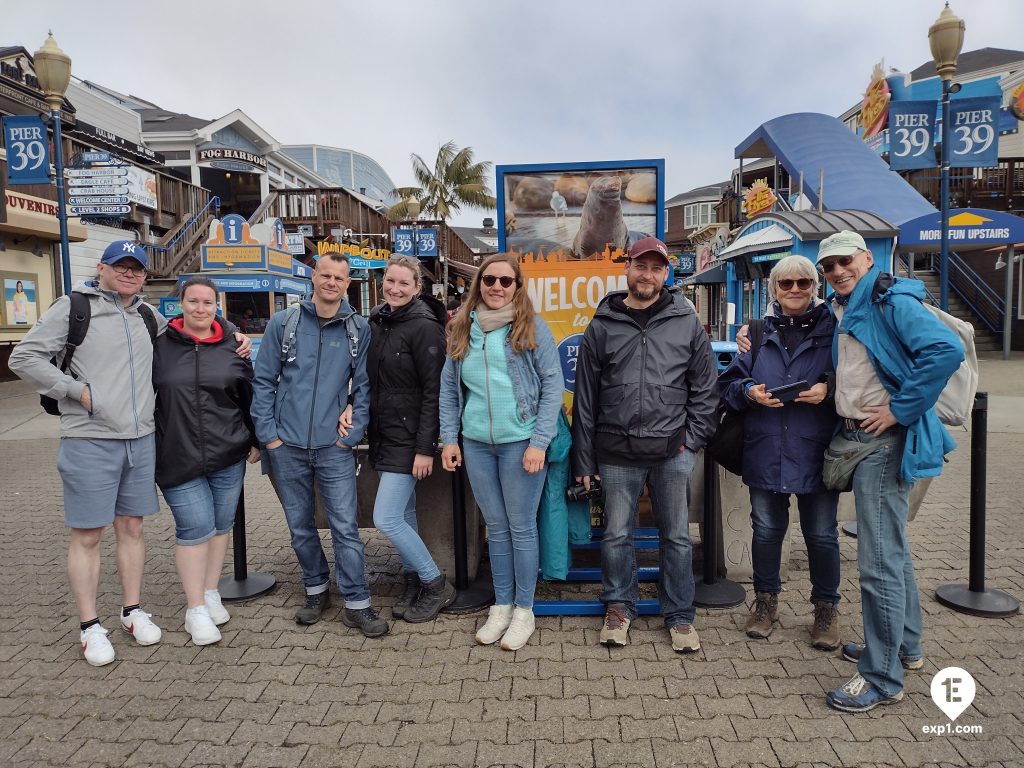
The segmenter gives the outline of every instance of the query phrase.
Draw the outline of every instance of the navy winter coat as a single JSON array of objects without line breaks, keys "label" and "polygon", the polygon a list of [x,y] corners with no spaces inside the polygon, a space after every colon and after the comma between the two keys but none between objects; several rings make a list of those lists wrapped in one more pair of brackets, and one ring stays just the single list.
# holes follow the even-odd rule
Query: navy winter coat
[{"label": "navy winter coat", "polygon": [[784,493],[815,493],[826,491],[821,478],[824,453],[835,431],[837,418],[832,397],[817,405],[791,402],[780,408],[761,407],[746,397],[745,384],[765,384],[769,388],[806,379],[809,386],[834,376],[832,349],[835,321],[827,305],[821,303],[811,311],[817,314],[817,324],[791,355],[786,351],[776,325],[780,320],[771,316],[765,317],[764,336],[756,364],[751,371],[751,352],[738,355],[719,379],[720,395],[724,406],[730,410],[745,413],[744,428],[743,481],[747,486]]}]

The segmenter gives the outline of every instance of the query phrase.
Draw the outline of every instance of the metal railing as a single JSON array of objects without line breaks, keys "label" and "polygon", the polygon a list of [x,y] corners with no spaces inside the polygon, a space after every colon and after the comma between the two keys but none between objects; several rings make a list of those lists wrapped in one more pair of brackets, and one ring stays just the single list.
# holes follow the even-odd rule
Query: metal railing
[{"label": "metal railing", "polygon": [[192,249],[199,238],[206,233],[211,221],[219,217],[221,200],[218,196],[212,196],[203,207],[191,218],[183,223],[177,228],[168,232],[165,238],[168,242],[143,246],[151,253],[152,273],[155,277],[171,277],[176,275],[187,260],[193,256]]},{"label": "metal railing", "polygon": [[[998,337],[1002,337],[1002,324],[1005,307],[1003,298],[986,283],[957,253],[951,252],[948,259],[949,269],[949,285],[953,292],[968,308],[987,330]],[[914,274],[927,273],[940,274],[937,266],[938,254],[930,254],[923,266],[915,261]],[[939,306],[939,298],[926,287],[927,297],[933,305]],[[906,255],[901,253],[898,257],[903,270],[909,273]]]}]

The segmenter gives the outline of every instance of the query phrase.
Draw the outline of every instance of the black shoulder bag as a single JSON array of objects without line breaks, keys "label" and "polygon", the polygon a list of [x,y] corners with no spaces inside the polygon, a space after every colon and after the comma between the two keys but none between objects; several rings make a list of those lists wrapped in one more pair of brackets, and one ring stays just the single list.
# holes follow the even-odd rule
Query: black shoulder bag
[{"label": "black shoulder bag", "polygon": [[[718,412],[718,428],[709,443],[707,449],[714,460],[728,471],[737,475],[742,475],[744,434],[744,412],[734,412],[720,405]],[[753,371],[763,339],[764,320],[753,320],[748,325],[748,333],[751,344],[751,373]]]}]

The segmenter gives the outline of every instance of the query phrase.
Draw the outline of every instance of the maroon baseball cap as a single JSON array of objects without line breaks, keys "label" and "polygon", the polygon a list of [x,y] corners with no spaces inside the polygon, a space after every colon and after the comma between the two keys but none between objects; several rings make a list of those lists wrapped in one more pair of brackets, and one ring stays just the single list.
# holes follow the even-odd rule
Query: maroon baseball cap
[{"label": "maroon baseball cap", "polygon": [[669,255],[666,245],[659,239],[653,236],[649,236],[638,241],[631,246],[628,252],[628,258],[631,260],[646,254],[655,254],[661,257],[666,263],[670,263]]}]

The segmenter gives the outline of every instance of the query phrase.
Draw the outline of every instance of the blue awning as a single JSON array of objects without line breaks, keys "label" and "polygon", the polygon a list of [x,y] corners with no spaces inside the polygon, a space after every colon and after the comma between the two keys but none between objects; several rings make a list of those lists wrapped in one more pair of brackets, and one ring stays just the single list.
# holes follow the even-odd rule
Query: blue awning
[{"label": "blue awning", "polygon": [[814,206],[818,205],[819,172],[824,169],[823,200],[825,209],[859,209],[873,213],[898,226],[909,220],[935,212],[935,208],[867,146],[845,125],[834,117],[815,113],[796,113],[775,118],[763,124],[736,147],[734,157],[739,158],[776,158],[789,174],[794,190],[803,172],[803,191]]}]

